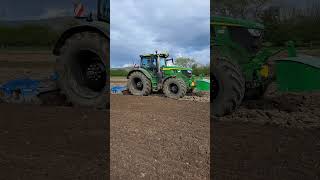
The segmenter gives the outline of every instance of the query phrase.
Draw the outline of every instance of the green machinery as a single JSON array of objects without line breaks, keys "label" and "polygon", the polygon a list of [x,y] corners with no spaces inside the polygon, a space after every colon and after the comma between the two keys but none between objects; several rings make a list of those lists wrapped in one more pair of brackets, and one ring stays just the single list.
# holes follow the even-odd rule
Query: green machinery
[{"label": "green machinery", "polygon": [[[195,79],[191,68],[186,68],[173,65],[173,59],[169,58],[169,54],[165,53],[156,53],[154,54],[140,55],[141,60],[139,67],[135,67],[129,72],[127,77],[128,81],[128,89],[131,94],[135,95],[146,96],[154,92],[163,91],[166,97],[177,99],[184,97],[188,91],[192,91],[195,87]],[[168,65],[171,60],[172,65]]]},{"label": "green machinery", "polygon": [[[276,78],[279,90],[284,91],[307,91],[320,89],[319,76],[320,78],[320,61],[313,57],[303,56],[297,56],[296,50],[292,41],[286,42],[286,48],[278,48],[272,47],[263,41],[263,37],[264,25],[254,22],[224,17],[215,16],[211,21],[211,29],[213,30],[211,36],[211,42],[213,69],[211,77],[211,88],[213,91],[213,111],[215,116],[222,116],[232,112],[242,103],[243,99],[257,98],[263,95],[268,85]],[[276,60],[276,76],[274,76],[273,67],[267,62],[271,57],[277,54],[287,48],[288,57]]]}]

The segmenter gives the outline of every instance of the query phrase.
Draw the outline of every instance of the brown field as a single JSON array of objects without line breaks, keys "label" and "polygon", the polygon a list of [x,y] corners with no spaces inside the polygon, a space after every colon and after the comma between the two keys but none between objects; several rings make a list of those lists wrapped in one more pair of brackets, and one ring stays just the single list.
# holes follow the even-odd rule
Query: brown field
[{"label": "brown field", "polygon": [[[111,95],[110,123],[111,127],[111,179],[209,179],[209,141],[212,140],[213,175],[218,179],[319,179],[320,145],[319,123],[320,119],[320,94],[286,94],[270,93],[263,99],[244,103],[234,114],[221,118],[216,118],[211,129],[213,137],[210,137],[209,103],[193,101],[174,101],[161,96],[137,97],[133,96]],[[0,104],[0,132],[1,136],[0,157],[0,168],[1,176],[10,179],[83,179],[93,178],[97,179],[106,173],[106,151],[100,151],[107,148],[106,141],[107,133],[105,129],[109,111],[97,111],[79,108]],[[0,83],[10,79],[21,77],[41,78],[50,75],[54,66],[54,57],[48,52],[31,53],[27,52],[20,52],[10,53],[0,52]],[[111,81],[122,85],[126,80],[120,78]]]},{"label": "brown field", "polygon": [[[272,84],[262,99],[247,101],[233,114],[220,118],[214,118],[214,122],[212,127],[212,148],[213,176],[217,179],[256,179],[260,180],[279,179],[284,180],[319,179],[320,175],[319,167],[320,157],[320,93],[290,93],[282,94],[276,91],[276,86]],[[319,50],[303,50],[299,52],[320,57]]]},{"label": "brown field", "polygon": [[[143,177],[147,178],[157,178],[161,177],[191,179],[209,179],[209,103],[199,103],[188,101],[175,101],[156,96],[144,97],[122,96],[112,95],[111,100],[111,175],[112,179],[123,179]],[[102,171],[106,165],[104,160],[106,151],[102,152],[107,146],[105,139],[101,137],[108,134],[104,130],[108,112],[104,111],[95,111],[66,107],[50,107],[31,105],[0,104],[1,108],[0,112],[2,121],[0,132],[4,134],[1,140],[3,145],[0,149],[0,157],[3,161],[0,167],[2,172],[7,172],[6,176],[12,179],[25,178],[54,179],[75,178],[86,179],[90,177],[100,177],[108,171]],[[20,77],[42,78],[50,75],[54,66],[54,58],[48,53],[35,53],[17,52],[0,54],[0,82]],[[122,79],[115,80],[122,83],[127,81]],[[58,169],[61,173],[53,173]]]},{"label": "brown field", "polygon": [[111,95],[111,179],[176,179],[209,179],[209,129],[210,125],[209,112],[209,103],[205,103],[186,101],[180,101],[172,100],[160,97],[139,97],[133,96]]}]

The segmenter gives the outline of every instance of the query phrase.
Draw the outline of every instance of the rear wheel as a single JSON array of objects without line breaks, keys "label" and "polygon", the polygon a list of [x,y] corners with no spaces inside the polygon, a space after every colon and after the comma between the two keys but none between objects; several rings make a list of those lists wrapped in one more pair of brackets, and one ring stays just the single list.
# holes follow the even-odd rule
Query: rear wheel
[{"label": "rear wheel", "polygon": [[141,96],[148,96],[151,92],[151,83],[149,79],[141,72],[139,72],[137,71],[130,74],[128,81],[128,89],[131,94]]},{"label": "rear wheel", "polygon": [[80,106],[102,108],[106,108],[107,102],[107,97],[105,91],[107,77],[105,62],[108,56],[107,51],[109,45],[107,39],[103,36],[99,34],[91,32],[82,32],[74,35],[67,39],[61,50],[61,54],[57,61],[57,72],[59,77],[58,81],[58,85],[62,92],[73,105]]},{"label": "rear wheel", "polygon": [[245,91],[245,81],[239,66],[225,59],[217,58],[214,63],[212,84],[213,88],[213,112],[215,116],[223,116],[232,112],[240,105],[243,99]]},{"label": "rear wheel", "polygon": [[178,99],[184,97],[186,95],[187,89],[186,83],[181,79],[177,78],[168,78],[164,83],[163,87],[163,91],[166,97],[168,97],[174,99]]}]

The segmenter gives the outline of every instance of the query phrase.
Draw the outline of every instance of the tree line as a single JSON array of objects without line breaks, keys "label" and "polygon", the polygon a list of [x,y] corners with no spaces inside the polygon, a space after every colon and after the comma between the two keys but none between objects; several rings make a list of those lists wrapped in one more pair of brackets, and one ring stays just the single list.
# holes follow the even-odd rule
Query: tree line
[{"label": "tree line", "polygon": [[210,76],[210,64],[204,65],[197,63],[195,59],[186,57],[180,57],[175,60],[175,65],[183,67],[192,68],[193,74],[197,76],[203,75],[206,76]]},{"label": "tree line", "polygon": [[265,34],[265,41],[271,42],[276,45],[283,45],[284,41],[292,40],[296,42],[297,46],[302,46],[311,45],[320,46],[320,2],[316,0],[309,4],[309,6],[299,7],[289,7],[274,5],[272,0],[219,0],[211,11],[213,14],[238,18],[255,20],[255,21],[263,23],[266,27]]}]

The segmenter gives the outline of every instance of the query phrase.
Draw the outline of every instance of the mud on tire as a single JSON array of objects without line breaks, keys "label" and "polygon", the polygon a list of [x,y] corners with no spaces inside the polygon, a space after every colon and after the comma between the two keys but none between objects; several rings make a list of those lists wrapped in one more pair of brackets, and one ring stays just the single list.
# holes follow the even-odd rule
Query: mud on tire
[{"label": "mud on tire", "polygon": [[223,58],[218,58],[214,60],[214,64],[213,73],[214,77],[213,79],[215,84],[217,85],[215,95],[213,98],[213,114],[216,116],[223,116],[232,113],[241,103],[244,97],[245,91],[245,80],[239,66]]},{"label": "mud on tire", "polygon": [[107,76],[106,69],[106,61],[109,57],[108,50],[109,44],[105,36],[92,32],[81,32],[74,35],[67,39],[60,51],[61,53],[56,62],[56,71],[59,77],[58,81],[58,85],[61,90],[61,93],[67,97],[67,100],[75,106],[91,107],[98,108],[107,108],[107,97],[105,92]]},{"label": "mud on tire", "polygon": [[170,78],[166,80],[163,85],[163,91],[166,97],[174,99],[178,99],[184,97],[186,95],[187,89],[186,83],[181,79],[177,78]]},{"label": "mud on tire", "polygon": [[150,80],[141,72],[137,71],[131,73],[128,79],[128,83],[127,84],[129,92],[133,95],[142,96],[148,96],[151,92],[151,84]]}]

